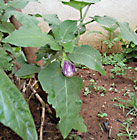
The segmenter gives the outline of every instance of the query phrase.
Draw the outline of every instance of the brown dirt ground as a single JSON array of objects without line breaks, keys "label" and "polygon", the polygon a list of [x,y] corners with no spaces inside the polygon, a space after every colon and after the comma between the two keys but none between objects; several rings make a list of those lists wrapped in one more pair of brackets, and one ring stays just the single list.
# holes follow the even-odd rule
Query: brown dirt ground
[{"label": "brown dirt ground", "polygon": [[[97,84],[96,86],[103,86],[106,90],[107,92],[102,97],[100,92],[95,92],[93,89],[90,94],[86,95],[83,95],[84,89],[85,88],[82,89],[81,94],[82,106],[80,114],[81,114],[85,121],[84,123],[86,124],[87,128],[87,133],[82,133],[74,131],[72,133],[76,133],[81,136],[82,140],[106,140],[110,139],[110,140],[114,139],[117,140],[116,136],[119,132],[120,127],[121,129],[121,123],[124,120],[131,117],[133,117],[129,115],[126,119],[124,114],[123,115],[122,109],[119,109],[119,107],[113,105],[118,103],[117,101],[113,101],[114,97],[119,97],[122,99],[127,100],[130,98],[127,96],[123,96],[124,92],[123,89],[127,89],[130,92],[132,92],[134,83],[133,81],[137,76],[137,72],[136,72],[132,70],[127,70],[127,74],[124,76],[117,76],[113,79],[110,78],[110,73],[111,75],[110,69],[113,67],[109,65],[105,66],[103,66],[106,71],[106,75],[102,77],[99,73],[92,70],[86,69],[78,69],[78,71],[76,75],[81,77],[84,81],[84,85],[86,88],[89,84],[91,78],[94,79]],[[45,119],[44,132],[44,136],[43,140],[63,140],[59,131],[56,127],[57,120],[47,111],[46,110]],[[34,118],[34,119],[38,133],[39,133],[41,112],[41,106],[37,99],[35,97],[31,99],[29,103],[30,109]],[[0,140],[20,140],[22,139],[18,136],[12,131],[1,124],[0,125]],[[108,123],[109,134],[103,129],[103,131],[99,125],[99,123],[102,127],[103,122],[105,122],[108,121]],[[137,120],[134,116],[132,122],[133,122],[130,129],[137,131]],[[108,117],[101,118],[97,117],[98,112],[107,113]],[[117,93],[113,92],[114,91],[109,91],[110,88],[113,83],[116,85]],[[133,68],[137,67],[137,62],[127,64]],[[124,140],[127,140],[127,138],[124,138]],[[107,136],[110,135],[110,138]],[[137,95],[137,90],[136,93]],[[70,139],[65,139],[68,140]]]}]

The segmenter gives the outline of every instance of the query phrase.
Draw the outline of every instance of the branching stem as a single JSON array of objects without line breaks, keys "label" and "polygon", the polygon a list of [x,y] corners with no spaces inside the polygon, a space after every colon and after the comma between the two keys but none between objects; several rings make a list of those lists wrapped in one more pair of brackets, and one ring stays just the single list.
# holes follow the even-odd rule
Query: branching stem
[{"label": "branching stem", "polygon": [[43,140],[43,131],[45,116],[45,109],[46,105],[42,98],[41,98],[34,88],[34,87],[37,82],[36,79],[34,83],[31,87],[32,92],[33,92],[28,101],[29,101],[32,96],[35,95],[37,99],[38,99],[42,106],[42,111],[41,120],[40,133],[39,140]]},{"label": "branching stem", "polygon": [[82,18],[82,20],[83,22],[85,18],[89,9],[91,5],[90,3],[87,7],[87,8]]}]

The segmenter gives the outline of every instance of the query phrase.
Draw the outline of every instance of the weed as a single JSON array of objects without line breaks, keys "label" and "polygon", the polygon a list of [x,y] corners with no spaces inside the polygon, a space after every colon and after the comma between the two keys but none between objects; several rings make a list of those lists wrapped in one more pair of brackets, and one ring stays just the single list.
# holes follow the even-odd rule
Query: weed
[{"label": "weed", "polygon": [[85,87],[84,89],[84,93],[82,93],[86,96],[91,93],[91,92],[88,87]]},{"label": "weed", "polygon": [[101,118],[108,116],[107,115],[107,113],[104,113],[100,112],[96,115]]},{"label": "weed", "polygon": [[136,79],[134,81],[134,87],[133,85],[134,90],[137,90],[137,76]]},{"label": "weed", "polygon": [[102,63],[106,65],[115,65],[120,62],[125,63],[127,61],[124,57],[122,53],[121,54],[117,54],[113,53],[110,55],[105,57],[104,61]]},{"label": "weed", "polygon": [[[118,103],[120,104],[115,104],[113,105],[120,107],[118,108],[122,109],[124,115],[125,111],[125,107],[126,108],[124,104]],[[120,100],[119,99],[119,101],[120,101]]]},{"label": "weed", "polygon": [[81,137],[76,134],[71,134],[69,137],[69,139],[80,140],[81,140]]},{"label": "weed", "polygon": [[109,89],[109,91],[112,91],[116,93],[119,91],[115,88],[118,86],[114,83],[113,83],[109,86],[111,86]]},{"label": "weed", "polygon": [[118,25],[114,24],[115,25],[107,26],[102,26],[108,33],[108,37],[101,32],[97,31],[90,32],[93,33],[97,33],[102,35],[107,39],[103,41],[103,45],[104,44],[108,46],[107,50],[103,53],[102,60],[103,62],[108,52],[112,47],[113,46],[117,43],[116,42],[120,41],[121,38],[121,34],[119,32],[115,32],[118,27]]},{"label": "weed", "polygon": [[114,103],[114,101],[118,101],[122,98],[118,97],[114,97],[112,100]]},{"label": "weed", "polygon": [[123,115],[125,113],[125,109],[129,111],[128,112],[126,115],[126,118],[129,114],[137,118],[137,101],[135,93],[128,93],[128,95],[130,99],[131,100],[118,100],[118,101],[123,103],[115,104],[115,106],[118,106],[123,109]]},{"label": "weed", "polygon": [[109,86],[114,87],[116,88],[118,86],[114,83],[113,83]]},{"label": "weed", "polygon": [[119,133],[117,134],[117,138],[120,139],[122,138],[120,137],[124,137],[123,136],[129,139],[129,140],[133,140],[133,137],[134,139],[137,135],[137,131],[132,130],[128,130],[130,129],[130,126],[132,119],[131,117],[130,119],[126,120],[121,124],[123,128],[121,128]]},{"label": "weed", "polygon": [[100,123],[99,124],[100,129],[103,133],[103,129]]},{"label": "weed", "polygon": [[117,62],[119,63],[115,64],[113,69],[111,69],[111,72],[113,76],[116,75],[122,75],[122,76],[126,74],[125,69],[127,69],[127,65],[122,62]]},{"label": "weed", "polygon": [[90,79],[90,82],[88,87],[85,87],[84,92],[83,94],[86,95],[90,94],[92,89],[96,89],[96,86],[95,85],[97,84],[94,79]]},{"label": "weed", "polygon": [[128,60],[125,59],[123,54],[121,53],[122,54],[117,54],[113,53],[110,55],[105,57],[103,62],[102,63],[106,65],[111,65],[115,67],[112,69],[111,70],[111,74],[112,72],[111,77],[113,80],[115,77],[115,75],[122,75],[122,76],[126,74],[125,69],[127,69],[127,65],[124,63]]},{"label": "weed", "polygon": [[94,79],[90,79],[89,89],[91,90],[92,89],[96,89],[96,86],[95,85],[97,84]]},{"label": "weed", "polygon": [[97,84],[94,79],[90,79],[90,82],[88,87],[85,87],[84,92],[83,94],[86,95],[90,94],[92,89],[96,92],[101,93],[101,96],[104,96],[104,93],[106,93],[106,89],[102,86],[94,86]]},{"label": "weed", "polygon": [[109,90],[110,91],[117,93],[119,91],[115,88],[110,87]]},{"label": "weed", "polygon": [[106,91],[105,87],[101,86],[97,86],[95,89],[95,92],[104,93],[106,93]]}]

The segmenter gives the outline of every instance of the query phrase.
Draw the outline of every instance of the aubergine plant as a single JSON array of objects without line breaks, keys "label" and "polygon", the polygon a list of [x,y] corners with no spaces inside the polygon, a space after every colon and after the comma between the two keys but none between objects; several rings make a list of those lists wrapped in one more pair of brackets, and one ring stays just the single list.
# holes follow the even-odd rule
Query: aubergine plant
[{"label": "aubergine plant", "polygon": [[[68,2],[61,2],[64,4],[70,6],[74,8],[80,12],[80,19],[76,20],[69,20],[61,21],[57,15],[27,15],[14,10],[17,8],[21,9],[25,7],[29,0],[15,0],[6,4],[1,0],[0,3],[0,31],[2,43],[0,49],[4,49],[4,44],[9,45],[10,49],[11,48],[10,44],[14,45],[18,47],[25,47],[32,46],[40,49],[37,51],[37,61],[42,59],[45,63],[45,65],[40,67],[35,64],[29,64],[25,61],[17,62],[22,65],[21,69],[15,73],[15,76],[22,77],[37,73],[38,73],[38,79],[40,82],[44,91],[48,94],[48,102],[56,111],[56,116],[60,118],[58,126],[62,134],[63,138],[66,138],[72,129],[77,130],[81,132],[86,132],[86,127],[83,122],[84,122],[83,118],[79,114],[81,107],[80,92],[83,86],[83,82],[81,78],[75,76],[75,64],[84,65],[89,68],[99,72],[103,75],[105,75],[105,72],[101,64],[101,56],[99,52],[91,46],[85,45],[77,46],[77,44],[81,34],[82,34],[87,30],[85,25],[95,21],[103,21],[106,23],[116,23],[120,28],[124,38],[137,43],[137,36],[129,27],[127,23],[120,23],[110,18],[106,20],[104,17],[96,17],[90,21],[85,23],[84,22],[85,17],[90,6],[95,3],[101,0],[71,0]],[[14,85],[4,73],[4,60],[2,64],[0,62],[0,76],[2,79],[0,82],[0,122],[14,130],[15,132],[25,140],[37,140],[37,135],[33,120],[27,105],[24,99],[21,94]],[[11,27],[13,25],[6,21],[13,15],[23,26],[16,30],[14,28],[8,32],[9,28],[10,27],[5,25],[9,23]],[[49,24],[50,30],[49,32],[42,32],[38,25],[39,21],[37,19],[38,16],[42,18]],[[83,7],[88,7],[83,15]],[[0,53],[0,57],[6,56],[7,54]],[[6,35],[2,33],[6,30]],[[5,24],[4,28],[1,24]],[[8,61],[6,59],[6,64]]]},{"label": "aubergine plant", "polygon": [[[101,56],[97,50],[87,45],[83,45],[79,47],[75,46],[79,39],[79,35],[86,31],[83,25],[83,20],[82,9],[86,6],[95,3],[95,1],[91,3],[90,1],[84,2],[78,1],[74,2],[73,6],[79,8],[81,17],[80,22],[77,20],[66,20],[62,22],[56,15],[38,15],[32,16],[26,15],[15,10],[14,8],[24,8],[23,5],[26,5],[29,1],[23,0],[21,6],[18,0],[6,4],[1,0],[1,11],[0,20],[2,24],[8,24],[13,25],[11,23],[7,23],[7,20],[13,15],[23,26],[18,30],[13,29],[5,35],[3,34],[2,25],[0,29],[2,35],[1,39],[2,41],[1,45],[1,49],[5,49],[3,44],[12,44],[16,46],[25,47],[32,46],[40,49],[37,54],[37,60],[43,59],[45,63],[44,68],[32,64],[28,64],[24,61],[20,63],[22,66],[20,70],[15,73],[15,76],[24,77],[38,72],[38,78],[42,86],[43,90],[48,93],[48,103],[51,104],[56,111],[56,116],[60,118],[58,126],[62,134],[63,138],[66,138],[71,130],[74,129],[78,130],[82,132],[86,132],[86,127],[83,122],[83,118],[79,114],[81,106],[80,93],[83,83],[82,79],[74,76],[75,68],[75,63],[84,65],[97,71],[102,74],[106,74],[101,65]],[[8,126],[24,139],[26,140],[37,139],[37,135],[33,120],[30,113],[27,105],[20,93],[4,73],[3,70],[5,70],[3,61],[1,65],[1,71],[0,76],[4,80],[0,82],[0,95],[2,100],[0,100],[1,104],[0,108],[2,111],[0,115],[0,120],[4,125]],[[50,33],[42,32],[38,24],[37,16],[41,16],[50,26]],[[7,89],[8,85],[12,85],[11,86],[12,91]],[[7,55],[5,50],[4,55],[0,57],[2,57]],[[4,28],[8,30],[9,25]],[[14,124],[18,124],[15,128]],[[8,65],[8,60],[6,62]]]}]

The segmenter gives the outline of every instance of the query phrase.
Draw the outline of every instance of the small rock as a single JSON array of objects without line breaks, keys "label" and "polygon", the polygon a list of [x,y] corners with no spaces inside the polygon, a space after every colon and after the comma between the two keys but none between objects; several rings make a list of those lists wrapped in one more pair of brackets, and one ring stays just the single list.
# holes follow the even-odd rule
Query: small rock
[{"label": "small rock", "polygon": [[102,105],[103,109],[105,106],[106,105]]}]

